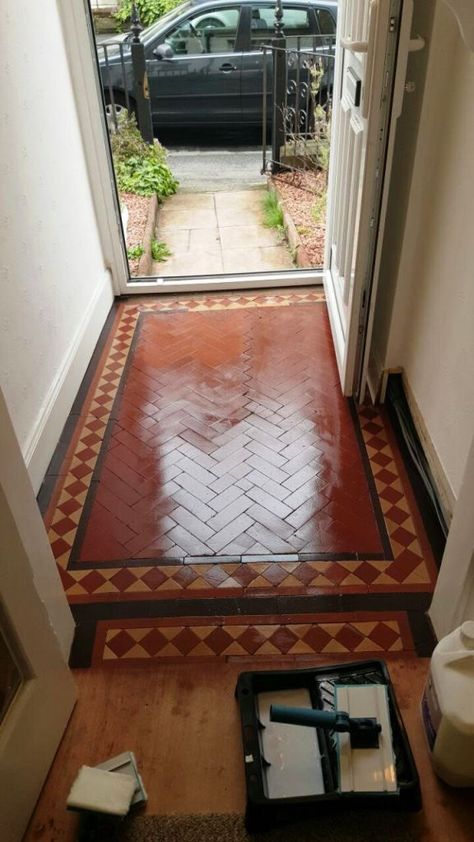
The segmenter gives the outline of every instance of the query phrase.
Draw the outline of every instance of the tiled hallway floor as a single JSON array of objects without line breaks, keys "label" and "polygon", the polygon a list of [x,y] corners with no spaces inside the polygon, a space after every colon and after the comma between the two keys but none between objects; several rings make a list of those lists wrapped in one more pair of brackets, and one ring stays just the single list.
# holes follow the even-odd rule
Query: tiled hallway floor
[{"label": "tiled hallway floor", "polygon": [[117,304],[72,412],[66,436],[73,432],[67,447],[62,442],[45,481],[45,493],[52,492],[46,516],[52,548],[78,624],[74,664],[169,658],[300,655],[414,650],[425,653],[432,639],[424,615],[437,571],[389,422],[382,409],[356,408],[341,396],[324,297],[317,288],[294,292],[218,294],[194,298],[131,299]]}]

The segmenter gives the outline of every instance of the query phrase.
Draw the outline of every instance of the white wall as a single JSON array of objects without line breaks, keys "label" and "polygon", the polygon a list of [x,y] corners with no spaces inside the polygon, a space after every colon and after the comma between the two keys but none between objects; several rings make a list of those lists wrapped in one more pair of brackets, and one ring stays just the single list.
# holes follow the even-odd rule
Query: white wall
[{"label": "white wall", "polygon": [[35,490],[39,487],[113,298],[110,274],[106,269],[99,237],[56,0],[32,3],[27,0],[5,0],[2,6],[2,24],[0,32],[0,87],[2,91],[2,118],[0,122],[0,182],[1,186],[0,263],[0,285],[2,292],[0,324],[0,381]]},{"label": "white wall", "polygon": [[437,1],[415,158],[391,317],[390,331],[383,361],[386,368],[402,366],[409,390],[418,408],[436,459],[440,464],[453,501],[458,496],[474,429],[474,152],[474,56],[464,44],[453,14],[442,0]]}]

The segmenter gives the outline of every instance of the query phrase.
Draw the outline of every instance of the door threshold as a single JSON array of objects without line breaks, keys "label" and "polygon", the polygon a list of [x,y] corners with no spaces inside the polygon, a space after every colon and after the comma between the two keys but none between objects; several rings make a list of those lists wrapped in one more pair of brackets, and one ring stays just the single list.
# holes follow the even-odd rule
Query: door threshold
[{"label": "door threshold", "polygon": [[255,289],[306,286],[323,285],[323,271],[310,269],[285,271],[245,273],[241,273],[222,275],[162,278],[156,277],[150,277],[128,282],[124,291],[125,295],[136,294],[161,294],[181,292],[207,292],[219,290]]}]

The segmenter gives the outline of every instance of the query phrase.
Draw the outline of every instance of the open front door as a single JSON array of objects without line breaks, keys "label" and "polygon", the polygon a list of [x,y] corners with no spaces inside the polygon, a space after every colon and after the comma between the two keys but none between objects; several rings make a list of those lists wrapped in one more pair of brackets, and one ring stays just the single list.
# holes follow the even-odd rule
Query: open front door
[{"label": "open front door", "polygon": [[383,182],[388,183],[388,163],[386,157],[394,83],[402,0],[340,0],[338,10],[338,24],[329,193],[328,224],[324,282],[335,349],[343,393],[358,396],[361,384],[362,362],[373,273],[375,252],[381,212]]},{"label": "open front door", "polygon": [[[1,391],[0,392],[0,793],[0,837],[3,842],[20,842],[75,703],[76,693],[72,677],[61,648],[60,638],[65,649],[73,631],[73,620],[68,607],[34,495]],[[46,828],[44,838],[51,838]]]}]

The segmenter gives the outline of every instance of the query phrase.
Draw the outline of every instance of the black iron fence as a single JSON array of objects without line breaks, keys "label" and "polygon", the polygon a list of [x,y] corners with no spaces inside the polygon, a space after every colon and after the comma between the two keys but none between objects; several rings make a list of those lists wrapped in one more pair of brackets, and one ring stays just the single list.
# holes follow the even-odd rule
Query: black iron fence
[{"label": "black iron fence", "polygon": [[[263,122],[262,145],[263,161],[262,172],[321,167],[327,167],[328,161],[332,102],[334,89],[335,49],[335,39],[327,36],[294,36],[288,39],[280,31],[271,44],[262,46],[263,58]],[[271,153],[268,147],[271,133]]]},{"label": "black iron fence", "polygon": [[138,127],[144,140],[149,143],[153,143],[153,132],[152,115],[148,87],[145,52],[144,47],[140,39],[140,34],[143,28],[134,7],[130,33],[122,39],[110,40],[96,45],[99,69],[104,96],[106,115],[109,131],[118,131],[121,111],[125,110],[136,115]]}]

